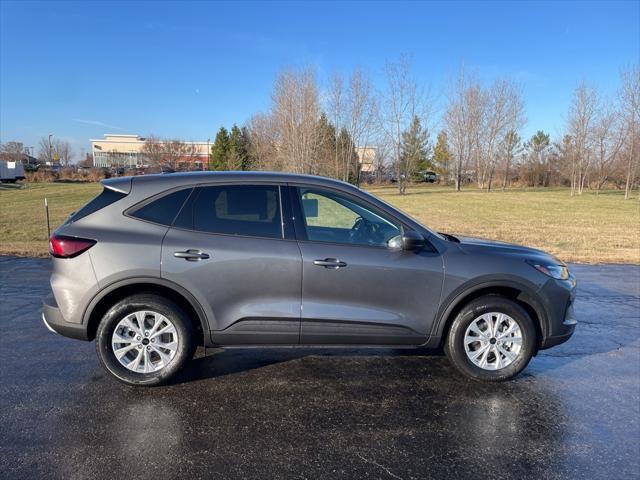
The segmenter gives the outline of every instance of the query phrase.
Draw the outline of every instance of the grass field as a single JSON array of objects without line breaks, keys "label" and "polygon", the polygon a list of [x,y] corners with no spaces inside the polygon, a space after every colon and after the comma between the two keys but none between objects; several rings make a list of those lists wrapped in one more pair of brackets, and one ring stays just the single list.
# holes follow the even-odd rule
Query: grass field
[{"label": "grass field", "polygon": [[[569,262],[604,263],[640,263],[640,206],[637,198],[625,201],[621,192],[606,191],[597,196],[590,192],[577,197],[570,197],[567,189],[518,189],[488,193],[469,188],[461,192],[455,192],[450,188],[433,185],[422,185],[409,187],[407,195],[399,196],[395,187],[372,187],[370,191],[403,210],[435,230],[494,239],[542,248]],[[0,254],[39,256],[47,254],[47,237],[43,201],[46,196],[49,202],[52,228],[62,223],[66,216],[100,191],[99,184],[28,184],[22,189],[0,189]]]}]

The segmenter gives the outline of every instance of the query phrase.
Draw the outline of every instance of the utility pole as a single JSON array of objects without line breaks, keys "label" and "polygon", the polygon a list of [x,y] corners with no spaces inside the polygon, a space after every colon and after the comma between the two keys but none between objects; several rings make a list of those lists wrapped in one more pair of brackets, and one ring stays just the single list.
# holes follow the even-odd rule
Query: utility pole
[{"label": "utility pole", "polygon": [[51,139],[53,135],[54,134],[49,134],[48,139],[49,146],[49,150],[48,155],[49,165],[52,165],[52,144]]}]

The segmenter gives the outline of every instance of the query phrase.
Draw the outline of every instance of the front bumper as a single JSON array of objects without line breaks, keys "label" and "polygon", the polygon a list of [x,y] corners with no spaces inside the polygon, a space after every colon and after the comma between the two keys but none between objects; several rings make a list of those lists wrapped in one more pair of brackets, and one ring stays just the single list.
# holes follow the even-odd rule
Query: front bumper
[{"label": "front bumper", "polygon": [[88,340],[87,330],[85,325],[67,322],[62,315],[55,299],[54,295],[50,295],[43,299],[42,318],[45,326],[50,330],[61,335],[71,338],[83,340]]},{"label": "front bumper", "polygon": [[577,281],[571,274],[569,279],[564,281],[556,280],[549,281],[541,290],[543,296],[547,301],[548,306],[547,310],[549,314],[546,333],[540,346],[541,349],[549,348],[565,342],[573,335],[577,324],[574,308]]},{"label": "front bumper", "polygon": [[[571,303],[568,307],[566,316],[562,322],[555,330],[555,334],[546,338],[543,343],[541,349],[549,348],[566,342],[574,333],[577,323],[574,313],[573,304]],[[560,331],[560,333],[556,332]]]}]

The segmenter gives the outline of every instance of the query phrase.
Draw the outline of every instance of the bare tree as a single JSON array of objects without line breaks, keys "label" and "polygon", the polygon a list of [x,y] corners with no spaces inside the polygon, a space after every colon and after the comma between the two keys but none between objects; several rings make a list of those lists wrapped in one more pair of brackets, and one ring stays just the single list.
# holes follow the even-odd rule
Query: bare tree
[{"label": "bare tree", "polygon": [[8,161],[16,162],[21,161],[25,158],[25,148],[23,143],[14,141],[11,141],[0,144],[0,159]]},{"label": "bare tree", "polygon": [[188,169],[192,168],[199,152],[196,145],[179,139],[165,140],[152,135],[146,138],[142,148],[142,152],[148,164],[153,167],[164,169],[168,169],[176,171],[182,169],[185,163]]},{"label": "bare tree", "polygon": [[619,114],[609,104],[606,106],[600,106],[594,125],[594,129],[593,133],[594,139],[594,171],[596,191],[598,193],[604,184],[609,179],[614,167],[620,151],[624,144],[625,140],[625,133],[622,126],[618,120]]},{"label": "bare tree", "polygon": [[164,147],[163,142],[158,136],[150,135],[146,137],[143,147],[142,145],[142,153],[148,165],[152,167],[162,168],[164,159]]},{"label": "bare tree", "polygon": [[517,155],[519,155],[523,150],[521,138],[515,130],[509,130],[505,135],[500,145],[500,155],[503,160],[504,169],[503,172],[503,179],[502,190],[504,191],[509,184],[511,168]]},{"label": "bare tree", "polygon": [[392,146],[383,138],[376,144],[373,162],[374,173],[376,182],[382,182],[389,165],[393,150]]},{"label": "bare tree", "polygon": [[[373,127],[375,119],[377,115],[377,103],[373,95],[371,83],[369,78],[360,68],[356,68],[350,78],[347,93],[347,105],[346,130],[355,146],[366,146],[373,134]],[[354,157],[349,153],[343,161],[343,180],[347,181],[351,173],[355,176],[356,184],[359,184],[360,174],[360,164],[356,157],[356,163],[354,166],[350,160]]]},{"label": "bare tree", "polygon": [[344,181],[354,179],[358,184],[360,164],[350,148],[342,148],[340,136],[349,138],[356,147],[366,146],[373,135],[374,126],[377,113],[377,104],[374,97],[370,79],[360,68],[356,68],[350,77],[346,89],[341,75],[334,74],[330,81],[327,104],[329,115],[335,129],[334,149],[333,176]]},{"label": "bare tree", "polygon": [[333,138],[334,150],[333,175],[336,178],[342,178],[342,157],[340,154],[338,144],[338,133],[343,126],[346,107],[344,88],[344,83],[342,78],[339,74],[335,74],[331,77],[328,98],[328,109],[334,128],[334,140]]},{"label": "bare tree", "polygon": [[287,171],[315,174],[318,170],[316,154],[322,140],[317,125],[320,114],[318,91],[315,72],[308,68],[301,70],[290,70],[282,72],[276,79],[272,96],[272,114],[277,137],[276,142],[282,168]]},{"label": "bare tree", "polygon": [[478,158],[483,116],[483,98],[480,85],[473,77],[469,77],[465,72],[464,67],[461,67],[454,88],[449,92],[447,105],[444,117],[445,130],[450,144],[454,159],[455,190],[459,192],[473,158]]},{"label": "bare tree", "polygon": [[592,158],[593,136],[593,131],[598,103],[598,96],[596,91],[583,82],[578,87],[575,92],[569,111],[569,133],[574,143],[574,154],[572,158],[574,162],[572,169],[571,188],[571,195],[582,194],[586,181],[588,172]]},{"label": "bare tree", "polygon": [[625,127],[627,165],[626,166],[625,199],[628,199],[635,179],[636,171],[640,162],[638,162],[640,142],[640,67],[636,65],[621,73],[621,78],[620,101]]},{"label": "bare tree", "polygon": [[49,163],[49,164],[53,162],[53,150],[52,145],[48,137],[41,137],[38,143],[38,150],[37,157],[40,162],[45,163]]},{"label": "bare tree", "polygon": [[189,168],[191,168],[194,155],[193,149],[193,145],[178,139],[163,141],[162,145],[164,149],[163,162],[166,167],[176,171],[182,169],[182,164],[187,163]]},{"label": "bare tree", "polygon": [[406,58],[402,58],[396,63],[389,63],[385,66],[386,84],[386,90],[382,95],[382,103],[380,111],[380,124],[383,131],[393,148],[393,161],[396,171],[400,195],[404,194],[408,180],[407,175],[401,171],[402,163],[400,159],[401,155],[402,134],[407,128],[414,117],[423,118],[425,113],[423,109],[424,95],[411,75],[411,66]]},{"label": "bare tree", "polygon": [[254,115],[249,121],[247,125],[250,140],[249,144],[250,148],[250,154],[254,160],[258,170],[281,170],[282,168],[278,162],[276,136],[277,135],[275,125],[271,116],[259,113]]},{"label": "bare tree", "polygon": [[52,146],[54,154],[54,160],[57,158],[60,163],[65,166],[69,166],[72,161],[74,154],[73,150],[69,142],[65,140],[56,139],[53,143]]},{"label": "bare tree", "polygon": [[504,139],[508,132],[516,132],[524,125],[524,106],[520,87],[513,81],[509,79],[502,79],[493,83],[487,92],[485,105],[486,111],[483,115],[485,122],[483,145],[484,144],[482,168],[479,174],[481,189],[486,182],[488,191],[490,191],[501,146],[500,142]]}]

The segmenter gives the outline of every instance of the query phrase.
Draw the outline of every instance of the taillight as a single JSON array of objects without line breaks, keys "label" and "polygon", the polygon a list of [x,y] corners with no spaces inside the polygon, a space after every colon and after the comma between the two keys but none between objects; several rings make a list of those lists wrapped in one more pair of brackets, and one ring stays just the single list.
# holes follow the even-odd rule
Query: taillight
[{"label": "taillight", "polygon": [[72,258],[79,255],[93,246],[96,242],[95,240],[73,237],[58,235],[51,235],[49,246],[49,251],[52,256],[58,258]]}]

